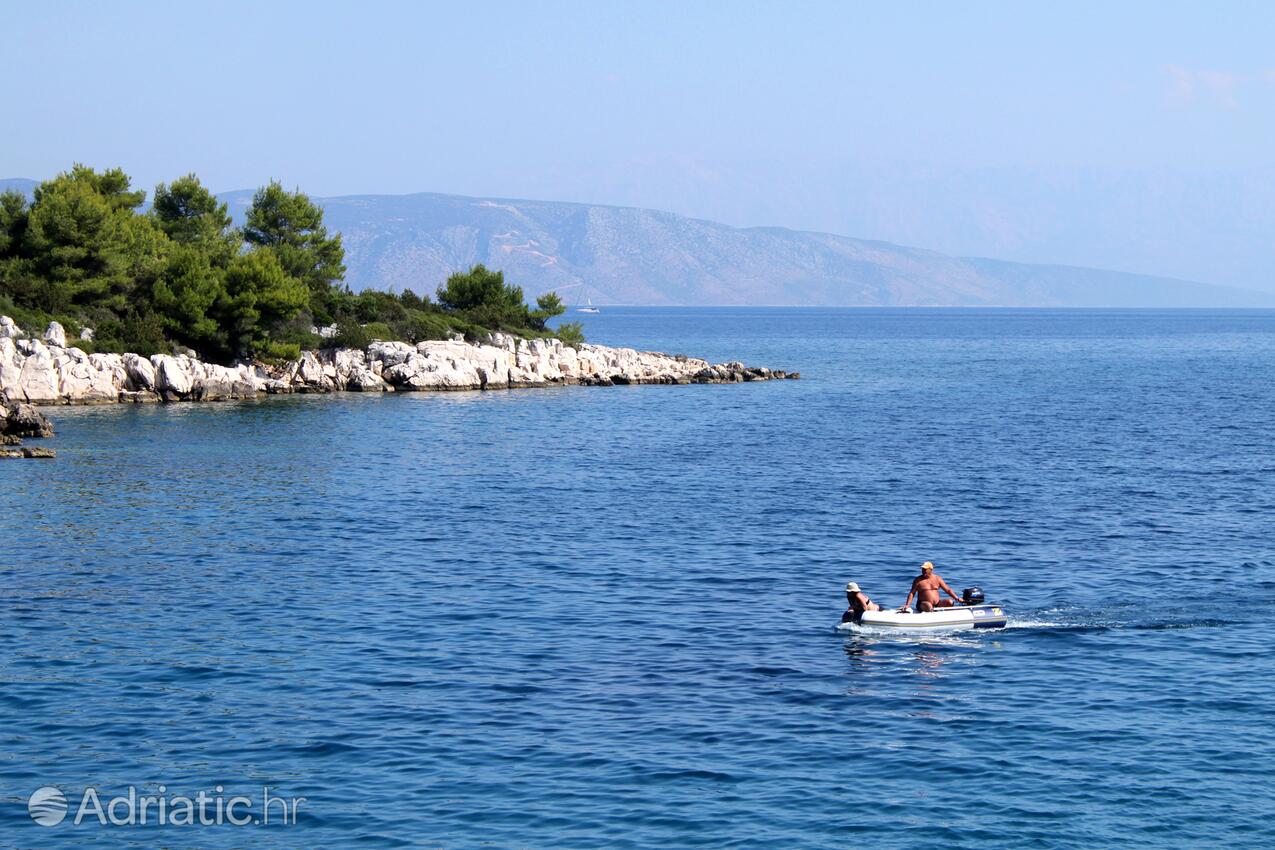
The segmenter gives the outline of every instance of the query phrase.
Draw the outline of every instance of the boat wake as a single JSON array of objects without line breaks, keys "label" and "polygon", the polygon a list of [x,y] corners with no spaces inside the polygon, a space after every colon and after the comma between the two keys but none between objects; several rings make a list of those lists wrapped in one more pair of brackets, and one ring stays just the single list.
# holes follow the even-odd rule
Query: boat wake
[{"label": "boat wake", "polygon": [[[1229,627],[1243,625],[1253,621],[1243,618],[1208,617],[1189,619],[1152,619],[1141,621],[1104,617],[1100,614],[1083,615],[1078,610],[1076,618],[1059,616],[1060,611],[1033,612],[1018,617],[1010,616],[1003,630],[1033,633],[1098,633],[1122,631],[1155,631]],[[835,630],[842,636],[926,638],[926,633],[904,633],[897,629],[877,628],[865,625],[839,624]],[[994,635],[998,630],[987,630],[982,636]],[[972,637],[972,632],[960,632],[964,637]],[[927,636],[931,637],[944,632],[937,630]]]},{"label": "boat wake", "polygon": [[1244,624],[1250,621],[1240,618],[1200,617],[1189,619],[1156,619],[1141,621],[1131,621],[1123,619],[1108,619],[1098,616],[1069,621],[1064,619],[1044,618],[1028,615],[1021,618],[1010,617],[1006,628],[1018,630],[1084,632],[1181,630],[1204,628],[1217,628]]},{"label": "boat wake", "polygon": [[1020,619],[1010,616],[1005,629],[1062,629],[1078,627],[1080,624],[1074,624],[1048,620],[1026,619]]}]

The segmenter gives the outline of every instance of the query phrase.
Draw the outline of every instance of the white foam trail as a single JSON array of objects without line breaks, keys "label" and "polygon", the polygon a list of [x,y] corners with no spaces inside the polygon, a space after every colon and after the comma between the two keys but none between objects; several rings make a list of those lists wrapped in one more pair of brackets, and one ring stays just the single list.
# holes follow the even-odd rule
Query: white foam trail
[{"label": "white foam trail", "polygon": [[1007,623],[1006,629],[1021,628],[1065,628],[1079,625],[1080,624],[1048,621],[1042,620],[1020,620],[1011,618]]}]

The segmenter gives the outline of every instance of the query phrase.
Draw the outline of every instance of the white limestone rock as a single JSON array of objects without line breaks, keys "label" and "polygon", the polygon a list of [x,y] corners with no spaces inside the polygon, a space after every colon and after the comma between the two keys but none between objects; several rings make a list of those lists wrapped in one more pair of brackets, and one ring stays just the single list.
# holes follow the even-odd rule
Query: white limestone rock
[{"label": "white limestone rock", "polygon": [[346,380],[346,389],[359,392],[387,392],[390,388],[380,377],[365,366],[358,366],[351,371]]},{"label": "white limestone rock", "polygon": [[95,369],[86,356],[84,360],[74,359],[67,362],[58,371],[60,397],[71,403],[97,403],[112,402],[118,400],[119,389],[114,384],[112,372]]},{"label": "white limestone rock", "polygon": [[31,341],[35,343],[30,354],[25,357],[16,384],[16,393],[13,394],[16,400],[40,404],[55,403],[60,400],[60,380],[52,358],[47,348],[37,341]]},{"label": "white limestone rock", "polygon": [[331,352],[331,361],[339,374],[347,374],[355,369],[366,365],[367,359],[363,351],[355,349],[338,349]]},{"label": "white limestone rock", "polygon": [[96,353],[89,356],[89,362],[95,370],[108,374],[112,386],[117,395],[121,392],[128,391],[128,374],[121,355],[112,353]]},{"label": "white limestone rock", "polygon": [[54,357],[55,364],[60,367],[64,364],[70,362],[83,363],[87,363],[89,359],[89,355],[81,349],[73,347],[64,348],[59,351],[56,347],[50,346],[50,350]]},{"label": "white limestone rock", "polygon": [[556,357],[555,364],[557,368],[565,380],[573,380],[580,378],[578,355],[576,349],[568,346],[562,346]]},{"label": "white limestone rock", "polygon": [[190,360],[183,355],[176,357],[169,355],[158,354],[151,357],[151,362],[155,372],[155,390],[169,400],[184,399],[191,394],[194,387],[194,379],[190,366]]},{"label": "white limestone rock", "polygon": [[472,350],[469,361],[473,364],[478,372],[482,387],[486,389],[500,389],[509,387],[510,371],[513,365],[513,355],[507,349],[490,345],[471,346]]},{"label": "white limestone rock", "polygon": [[48,345],[62,348],[66,348],[66,337],[64,327],[59,323],[54,321],[49,324],[44,333],[43,339]]},{"label": "white limestone rock", "polygon": [[156,392],[155,377],[155,369],[151,361],[134,353],[127,353],[121,356],[122,365],[126,373],[125,390],[135,392]]},{"label": "white limestone rock", "polygon": [[205,364],[194,362],[192,366],[193,377],[192,390],[194,397],[206,401],[224,400],[256,396],[256,386],[250,371],[247,367],[225,367],[213,364]]},{"label": "white limestone rock", "polygon": [[482,380],[476,368],[469,362],[448,357],[436,352],[431,352],[430,357],[419,353],[411,355],[402,363],[392,366],[383,372],[383,378],[395,388],[409,390],[450,389],[481,389]]},{"label": "white limestone rock", "polygon": [[383,342],[379,341],[371,344],[367,350],[367,356],[369,360],[381,361],[384,368],[400,364],[406,361],[408,357],[417,350],[405,342]]},{"label": "white limestone rock", "polygon": [[320,358],[325,364],[325,368],[330,363],[331,375],[337,390],[347,389],[353,372],[359,369],[366,369],[366,358],[364,353],[356,349],[342,349],[330,350],[320,352]]},{"label": "white limestone rock", "polygon": [[334,368],[321,362],[314,352],[307,351],[289,367],[286,380],[293,385],[294,389],[305,392],[313,391],[318,392],[329,392],[336,389],[335,372]]},{"label": "white limestone rock", "polygon": [[259,393],[477,389],[543,386],[566,381],[593,384],[738,382],[788,377],[785,372],[746,368],[738,361],[711,366],[705,360],[587,344],[574,348],[552,339],[521,340],[502,333],[489,334],[484,343],[472,344],[459,338],[425,341],[414,345],[393,341],[376,341],[365,350],[331,349],[306,353],[283,368],[262,365],[225,367],[201,362],[188,353],[143,358],[137,355],[92,354],[65,345],[65,333],[53,322],[42,339],[24,338],[12,320],[0,316],[0,399],[36,403],[166,400],[211,400],[253,397]]},{"label": "white limestone rock", "polygon": [[22,361],[26,358],[19,353],[12,337],[0,336],[0,399],[5,398],[9,391],[13,390],[16,396],[17,385],[21,371]]},{"label": "white limestone rock", "polygon": [[493,345],[504,349],[513,354],[516,350],[516,346],[519,339],[509,334],[498,333],[493,335]]}]

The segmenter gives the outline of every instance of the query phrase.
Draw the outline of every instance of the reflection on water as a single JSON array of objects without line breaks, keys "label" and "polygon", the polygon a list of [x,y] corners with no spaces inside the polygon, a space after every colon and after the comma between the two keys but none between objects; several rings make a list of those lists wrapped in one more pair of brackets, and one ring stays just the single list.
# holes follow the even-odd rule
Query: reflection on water
[{"label": "reflection on water", "polygon": [[928,678],[937,678],[941,668],[945,662],[945,658],[939,654],[931,652],[915,652],[914,657],[918,663],[915,673],[920,676]]}]

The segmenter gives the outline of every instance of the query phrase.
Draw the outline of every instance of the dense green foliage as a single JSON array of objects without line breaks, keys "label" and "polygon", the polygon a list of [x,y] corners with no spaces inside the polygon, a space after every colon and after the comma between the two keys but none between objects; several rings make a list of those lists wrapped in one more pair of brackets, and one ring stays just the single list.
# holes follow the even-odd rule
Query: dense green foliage
[{"label": "dense green foliage", "polygon": [[536,310],[532,310],[526,305],[521,287],[505,285],[502,272],[489,270],[480,263],[464,273],[453,274],[437,291],[438,302],[446,310],[479,326],[518,333],[528,330],[538,333],[545,333],[547,320],[564,312],[566,308],[554,292],[538,297]]},{"label": "dense green foliage", "polygon": [[94,341],[75,344],[90,350],[153,353],[185,345],[208,359],[226,361],[240,357],[283,358],[328,342],[313,333],[312,325],[337,325],[336,344],[363,347],[374,339],[437,340],[458,332],[472,338],[494,329],[525,336],[559,336],[576,344],[583,340],[578,322],[550,331],[545,322],[566,310],[555,293],[540,296],[534,310],[525,305],[521,288],[504,284],[503,275],[480,266],[452,276],[438,291],[438,304],[414,293],[352,292],[343,285],[344,255],[340,234],[328,235],[320,208],[301,192],[288,192],[276,181],[256,191],[243,228],[235,228],[227,208],[191,174],[157,186],[150,210],[142,210],[146,192],[131,189],[131,180],[120,168],[101,172],[79,165],[38,186],[30,203],[18,192],[0,194],[0,312],[31,328],[57,318],[74,337],[83,325],[95,329]]}]

